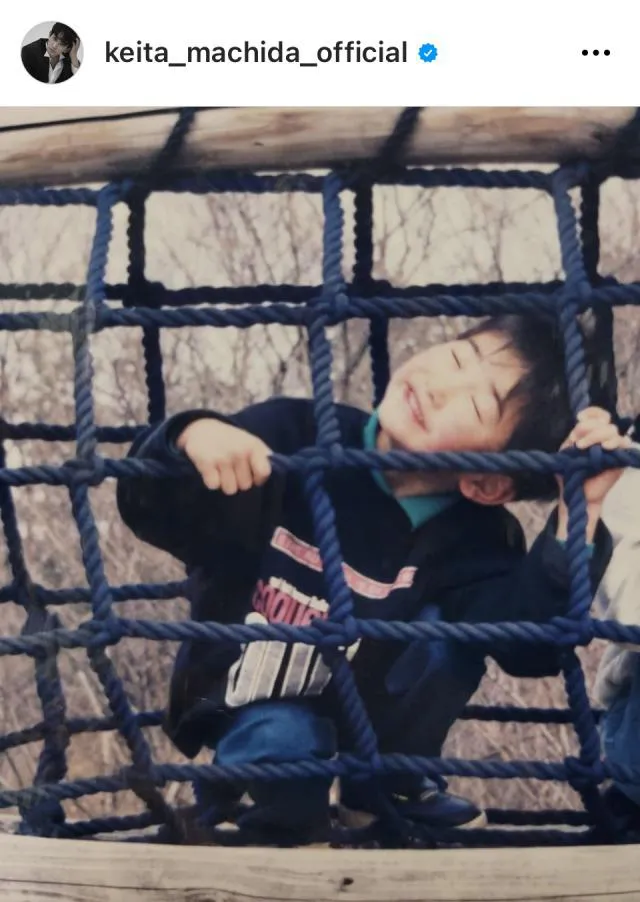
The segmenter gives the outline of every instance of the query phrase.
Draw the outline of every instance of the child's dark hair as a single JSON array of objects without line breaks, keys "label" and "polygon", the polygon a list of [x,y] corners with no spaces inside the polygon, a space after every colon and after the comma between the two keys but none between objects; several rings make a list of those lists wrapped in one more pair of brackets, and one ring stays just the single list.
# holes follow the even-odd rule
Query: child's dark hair
[{"label": "child's dark hair", "polygon": [[50,34],[62,41],[67,46],[71,48],[78,38],[77,33],[70,27],[60,22],[56,22],[51,29]]},{"label": "child's dark hair", "polygon": [[[458,337],[462,339],[490,332],[504,337],[504,347],[510,348],[524,364],[526,372],[510,393],[509,399],[522,404],[517,424],[504,450],[540,450],[552,453],[558,451],[574,426],[575,420],[569,400],[565,374],[565,356],[562,336],[556,323],[548,317],[536,316],[503,315],[487,319]],[[554,474],[519,472],[513,474],[517,500],[552,500],[558,496],[558,486]]]}]

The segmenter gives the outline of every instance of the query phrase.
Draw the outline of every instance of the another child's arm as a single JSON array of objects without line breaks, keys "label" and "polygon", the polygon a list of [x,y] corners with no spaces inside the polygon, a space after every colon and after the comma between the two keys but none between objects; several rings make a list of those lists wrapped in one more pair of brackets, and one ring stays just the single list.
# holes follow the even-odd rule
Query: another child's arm
[{"label": "another child's arm", "polygon": [[[611,421],[610,415],[601,408],[590,407],[578,414],[576,425],[560,450],[573,446],[585,450],[595,445],[599,445],[605,450],[611,451],[632,446],[631,438],[621,435],[617,428]],[[620,478],[624,470],[618,469],[611,469],[594,476],[584,482],[584,491],[587,508],[586,542],[591,544],[602,513],[602,509],[606,496]],[[560,498],[558,506],[558,519],[556,537],[563,542],[567,539],[568,531],[569,513],[563,497],[563,481],[559,478]]]},{"label": "another child's arm", "polygon": [[[506,573],[475,588],[472,606],[474,619],[544,622],[556,616],[566,616],[570,601],[570,578],[566,552],[563,546],[568,534],[568,510],[561,494],[560,502],[526,556],[513,560]],[[592,596],[601,581],[611,558],[612,550],[611,536],[601,518],[604,500],[625,471],[612,469],[596,475],[584,483],[587,514],[586,542],[591,545],[589,562]],[[504,670],[516,676],[536,676],[553,675],[559,671],[559,651],[552,646],[506,642],[495,644],[490,653]],[[600,444],[606,451],[631,447],[631,440],[620,434],[605,411],[597,408],[590,408],[580,413],[577,424],[561,448],[575,446],[584,449]]]}]

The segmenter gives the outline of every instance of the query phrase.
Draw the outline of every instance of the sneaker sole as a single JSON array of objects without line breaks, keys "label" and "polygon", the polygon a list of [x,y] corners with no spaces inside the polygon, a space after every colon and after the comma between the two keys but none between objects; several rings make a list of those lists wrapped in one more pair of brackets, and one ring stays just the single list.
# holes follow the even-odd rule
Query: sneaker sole
[{"label": "sneaker sole", "polygon": [[[338,818],[341,825],[351,829],[362,829],[370,826],[378,820],[377,816],[370,813],[346,808],[343,806],[338,806]],[[455,829],[479,829],[487,826],[488,820],[485,812],[481,811],[473,820],[455,826]]]},{"label": "sneaker sole", "polygon": [[477,829],[486,827],[488,825],[488,821],[486,813],[483,810],[477,817],[470,821],[459,825],[457,825],[456,829]]}]

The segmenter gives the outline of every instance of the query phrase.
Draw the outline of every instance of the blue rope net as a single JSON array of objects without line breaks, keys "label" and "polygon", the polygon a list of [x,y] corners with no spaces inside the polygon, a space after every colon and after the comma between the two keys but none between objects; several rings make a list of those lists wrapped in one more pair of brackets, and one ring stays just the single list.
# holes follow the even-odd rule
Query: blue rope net
[{"label": "blue rope net", "polygon": [[[481,845],[569,844],[620,840],[601,805],[598,787],[607,778],[640,782],[640,773],[602,761],[597,726],[599,712],[591,709],[577,649],[596,638],[640,643],[640,628],[594,619],[585,541],[586,509],[582,485],[586,475],[608,467],[640,464],[634,451],[463,453],[382,453],[342,447],[332,394],[329,327],[356,318],[369,320],[375,402],[382,398],[389,375],[387,327],[390,317],[482,316],[507,312],[556,315],[564,334],[569,395],[576,413],[591,402],[578,317],[596,310],[596,332],[608,377],[592,384],[592,401],[615,407],[615,371],[612,354],[612,307],[640,303],[640,286],[598,276],[598,209],[600,185],[610,176],[637,177],[625,161],[624,142],[605,164],[578,161],[551,172],[402,168],[394,162],[416,122],[418,109],[407,109],[375,162],[318,176],[308,174],[258,175],[243,172],[205,173],[192,177],[165,174],[197,112],[182,109],[167,144],[142,177],[114,182],[100,189],[0,188],[0,205],[87,206],[96,209],[97,221],[82,300],[71,313],[0,313],[0,329],[64,331],[73,335],[76,424],[72,427],[44,423],[2,424],[2,440],[76,441],[76,455],[61,466],[8,467],[0,444],[0,508],[12,581],[0,591],[0,600],[19,603],[28,615],[20,636],[0,638],[0,655],[29,655],[34,661],[37,690],[43,713],[41,723],[0,738],[0,753],[38,739],[44,741],[33,786],[15,790],[0,789],[0,808],[19,807],[23,834],[74,838],[163,824],[163,836],[173,841],[198,841],[190,820],[166,803],[161,790],[169,781],[271,779],[321,775],[404,773],[498,779],[522,778],[568,782],[580,795],[583,811],[488,811],[491,829],[438,832],[416,828],[382,807],[398,844],[459,843]],[[107,459],[98,454],[99,442],[130,442],[144,427],[97,428],[94,418],[91,334],[118,326],[142,326],[150,424],[165,418],[165,401],[160,344],[160,328],[203,325],[245,328],[254,324],[296,325],[307,329],[318,445],[288,457],[274,455],[273,469],[304,472],[327,584],[330,617],[306,627],[151,621],[119,617],[113,605],[123,600],[172,598],[185,594],[187,584],[110,586],[107,580],[88,490],[107,479],[142,476],[174,479],[182,471],[152,461]],[[572,598],[566,615],[545,623],[410,623],[355,619],[343,572],[333,510],[323,485],[323,471],[333,467],[562,472],[570,511],[568,549]],[[107,650],[127,636],[155,640],[259,641],[266,639],[315,644],[323,648],[357,744],[354,752],[329,761],[234,767],[155,763],[143,728],[161,723],[161,712],[135,713]],[[441,759],[379,753],[375,735],[341,649],[362,637],[409,641],[419,638],[446,639],[488,647],[497,640],[552,644],[561,650],[568,707],[564,710],[468,706],[466,719],[574,724],[580,754],[556,762]],[[537,189],[554,199],[565,280],[542,284],[395,287],[373,279],[373,184],[428,188],[455,186],[501,189]],[[264,285],[235,288],[205,287],[172,290],[145,278],[145,215],[147,199],[156,191],[193,194],[305,192],[322,196],[324,215],[322,286]],[[12,493],[14,488],[37,484],[67,487],[79,535],[89,589],[54,591],[33,582],[26,567]],[[109,702],[109,717],[68,719],[57,662],[60,649],[84,648]],[[68,780],[66,751],[73,735],[117,729],[128,747],[132,764],[118,774]],[[60,802],[131,788],[146,805],[146,814],[68,822]],[[116,204],[129,205],[129,264],[127,284],[107,284],[105,274]],[[70,284],[0,285],[0,298],[64,299],[80,297],[80,287]],[[344,221],[342,202],[348,191],[355,196],[355,267],[351,284],[343,278]],[[93,615],[76,629],[63,628],[54,606],[90,600]],[[338,830],[334,842],[358,845],[367,836]],[[580,190],[581,208],[576,212],[569,192]]]}]

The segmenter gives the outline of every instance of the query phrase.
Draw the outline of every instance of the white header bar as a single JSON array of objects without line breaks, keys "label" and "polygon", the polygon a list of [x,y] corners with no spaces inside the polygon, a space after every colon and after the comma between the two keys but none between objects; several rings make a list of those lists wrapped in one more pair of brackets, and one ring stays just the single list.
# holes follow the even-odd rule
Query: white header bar
[{"label": "white header bar", "polygon": [[[54,3],[30,0],[3,10],[3,49],[0,58],[1,100],[5,106],[178,105],[289,106],[344,105],[488,106],[637,105],[640,98],[639,11],[633,0],[609,0],[605,3],[546,0],[531,3],[500,0],[441,0],[425,4],[410,0],[381,3],[327,0],[317,4],[294,0],[237,0],[233,3],[208,3],[198,0],[163,5],[121,0],[101,4],[64,0]],[[26,72],[21,59],[21,46],[48,35],[53,15],[76,31],[81,40],[78,73],[54,84],[40,82]]]}]

